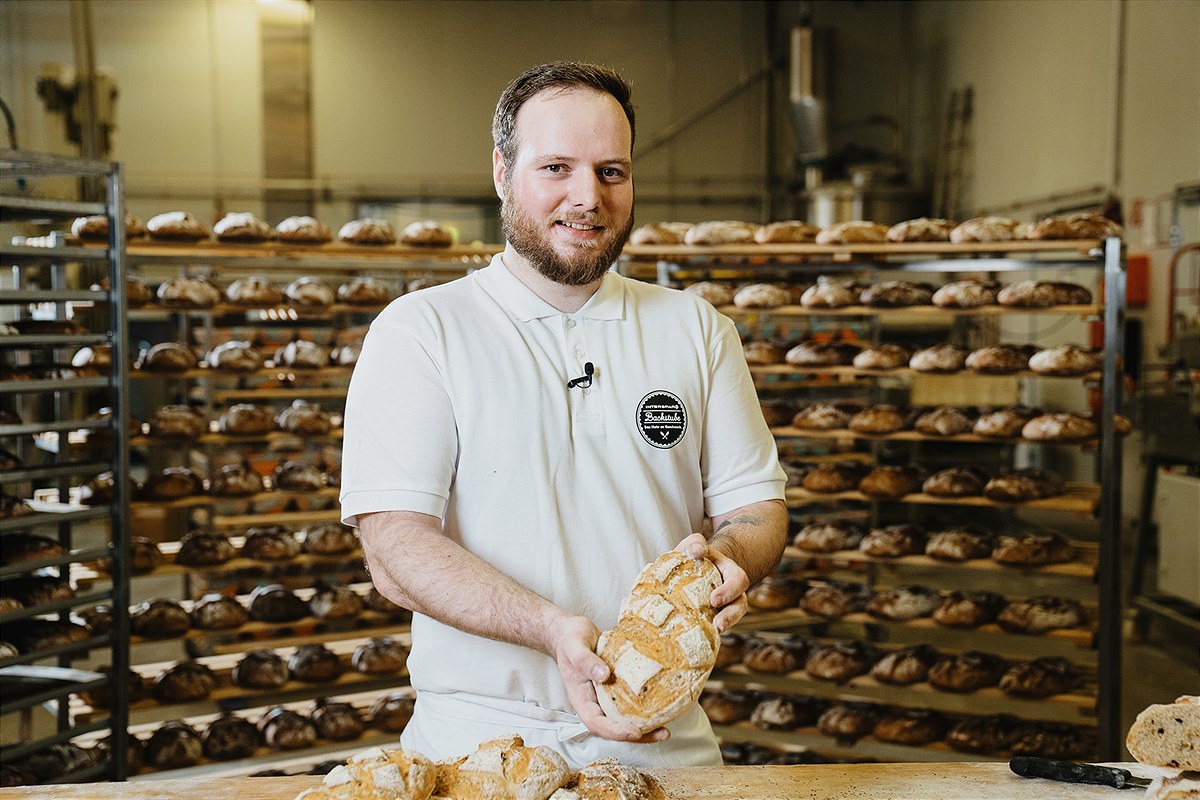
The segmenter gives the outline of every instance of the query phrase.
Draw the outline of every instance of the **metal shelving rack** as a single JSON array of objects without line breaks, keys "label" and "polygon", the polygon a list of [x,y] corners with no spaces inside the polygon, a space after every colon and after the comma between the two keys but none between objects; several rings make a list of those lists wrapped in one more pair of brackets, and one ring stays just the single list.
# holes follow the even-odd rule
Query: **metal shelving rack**
[{"label": "metal shelving rack", "polygon": [[[110,224],[107,246],[94,248],[66,246],[56,236],[35,246],[20,240],[0,243],[0,251],[13,276],[0,291],[0,321],[7,323],[30,318],[36,305],[39,317],[65,321],[79,308],[97,330],[75,334],[12,334],[0,336],[0,408],[27,410],[30,416],[15,424],[0,424],[0,446],[33,453],[32,436],[51,432],[58,437],[52,463],[0,471],[0,488],[8,495],[31,497],[35,488],[57,489],[60,503],[33,507],[33,513],[0,519],[0,535],[5,538],[26,532],[53,536],[67,554],[0,565],[0,583],[33,574],[69,579],[71,565],[103,557],[112,559],[111,579],[105,588],[77,592],[73,597],[0,613],[0,626],[35,618],[67,620],[72,609],[104,602],[119,610],[128,606],[128,473],[127,425],[128,367],[125,303],[123,180],[120,164],[16,151],[0,152],[0,205],[6,222],[68,220],[81,215],[107,215]],[[32,753],[79,736],[110,732],[109,759],[52,779],[55,783],[126,778],[129,631],[127,615],[115,614],[110,631],[67,644],[26,651],[0,661],[0,683],[4,688],[0,714],[20,716],[21,741],[0,747],[0,765],[15,766]],[[59,364],[80,346],[103,344],[111,347],[111,366],[103,375],[23,380],[16,376],[15,364]],[[106,716],[76,725],[69,715],[69,696],[110,683],[113,700]],[[108,471],[115,477],[111,503],[73,507],[67,501],[76,481]],[[37,197],[37,192],[47,183],[72,179],[104,185],[105,200],[88,202]],[[70,431],[112,431],[105,452],[74,459],[68,444]],[[109,652],[112,671],[108,674],[71,669],[70,665],[98,648]],[[56,714],[55,733],[32,737],[32,714],[39,704]],[[112,413],[107,419],[93,419],[80,411],[88,395],[102,393]],[[88,273],[105,274],[108,288],[89,288]],[[97,523],[104,523],[105,544],[85,546],[84,541],[98,534]]]},{"label": "metal shelving rack", "polygon": [[[1094,646],[1097,665],[1096,712],[1098,723],[1097,753],[1102,760],[1120,760],[1123,740],[1120,723],[1122,602],[1120,588],[1120,486],[1123,459],[1112,421],[1121,408],[1123,384],[1119,361],[1124,345],[1126,253],[1123,241],[1116,237],[1103,240],[1055,241],[1024,241],[978,244],[925,243],[829,246],[821,245],[722,245],[718,246],[658,245],[629,246],[624,250],[622,272],[666,285],[704,280],[733,280],[750,283],[793,280],[837,273],[915,273],[952,273],[1005,273],[1069,268],[1098,270],[1102,279],[1103,305],[1082,314],[1103,324],[1104,346],[1102,371],[1099,377],[1102,417],[1095,468],[1100,492],[1094,504],[1099,546],[1095,577],[1098,614]],[[752,323],[758,317],[788,316],[789,307],[764,311],[737,311]],[[885,309],[857,309],[849,314],[884,315],[892,312]],[[822,313],[791,306],[797,314]],[[821,310],[835,316],[846,312],[842,309]],[[1038,309],[1021,309],[1022,313],[1036,313]]]}]

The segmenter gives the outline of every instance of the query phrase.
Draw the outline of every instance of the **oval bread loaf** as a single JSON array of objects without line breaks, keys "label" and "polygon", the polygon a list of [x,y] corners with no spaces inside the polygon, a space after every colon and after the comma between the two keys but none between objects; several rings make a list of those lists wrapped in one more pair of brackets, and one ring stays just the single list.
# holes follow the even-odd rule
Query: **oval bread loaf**
[{"label": "oval bread loaf", "polygon": [[338,766],[324,776],[323,787],[305,790],[296,799],[323,800],[327,798],[393,798],[397,800],[428,800],[434,789],[438,769],[427,757],[415,751],[395,750],[385,751],[379,748],[370,748],[350,757],[345,765]]},{"label": "oval bread loaf", "polygon": [[595,684],[598,701],[605,714],[615,720],[632,724],[645,733],[667,724],[696,702],[715,662],[720,637],[713,623],[715,613],[708,598],[723,581],[716,567],[706,559],[694,559],[683,553],[671,550],[644,568],[623,604],[617,625],[600,636],[596,653],[611,667],[609,680]]},{"label": "oval bread loaf", "polygon": [[1180,696],[1174,703],[1151,705],[1138,714],[1127,735],[1126,745],[1131,755],[1140,763],[1189,770],[1200,770],[1200,696]]},{"label": "oval bread loaf", "polygon": [[545,800],[568,781],[571,776],[570,769],[559,753],[547,746],[527,747],[520,736],[515,734],[482,742],[474,753],[456,760],[440,762],[437,766],[436,784],[432,797],[459,800]]}]

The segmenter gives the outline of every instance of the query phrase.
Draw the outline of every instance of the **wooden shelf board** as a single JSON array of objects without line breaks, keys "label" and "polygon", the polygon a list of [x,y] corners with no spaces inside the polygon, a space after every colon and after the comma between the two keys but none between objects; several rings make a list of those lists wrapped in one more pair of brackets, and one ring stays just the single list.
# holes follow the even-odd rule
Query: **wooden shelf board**
[{"label": "wooden shelf board", "polygon": [[194,495],[172,500],[139,500],[130,502],[130,510],[172,509],[217,506],[244,505],[255,503],[277,501],[283,502],[307,498],[337,498],[341,489],[337,487],[323,487],[317,490],[286,490],[280,489],[244,496]]},{"label": "wooden shelf board", "polygon": [[920,372],[907,367],[881,370],[861,370],[851,366],[799,366],[787,364],[751,365],[750,370],[754,377],[773,375],[808,374],[820,374],[834,376],[873,377],[915,377],[932,378],[967,375],[977,380],[1023,378],[1066,379],[1094,382],[1101,380],[1102,374],[1098,371],[1072,376],[1044,375],[1027,370],[1014,373],[999,375],[976,373],[966,369],[951,373]]},{"label": "wooden shelf board", "polygon": [[904,567],[955,568],[1010,574],[1040,574],[1067,577],[1085,581],[1093,581],[1098,568],[1099,548],[1097,543],[1074,541],[1072,545],[1077,556],[1072,561],[1038,566],[1016,566],[999,563],[988,558],[972,559],[960,562],[943,561],[924,555],[911,555],[894,558],[881,558],[868,555],[857,550],[842,550],[829,553],[813,553],[791,545],[785,551],[784,560],[854,565],[863,564],[894,565]]},{"label": "wooden shelf board", "polygon": [[1089,318],[1103,315],[1103,306],[1092,304],[1076,305],[1063,305],[1035,308],[1022,308],[994,305],[982,306],[974,308],[943,308],[931,305],[920,305],[886,308],[856,305],[833,308],[810,308],[798,305],[786,305],[773,308],[743,308],[736,306],[721,306],[717,309],[728,317],[743,317],[752,315],[797,317],[802,316],[890,316],[911,315],[939,317],[944,316],[983,316],[1049,313]]},{"label": "wooden shelf board", "polygon": [[[997,257],[1046,255],[1051,256],[1077,256],[1081,258],[1094,258],[1095,251],[1102,247],[1103,239],[1075,240],[1026,240],[984,243],[954,243],[944,242],[835,245],[801,244],[761,244],[755,243],[720,245],[626,245],[621,256],[628,260],[668,260],[695,257],[761,257],[765,259],[787,257],[827,258],[845,260],[858,256],[881,259],[923,256]],[[954,268],[949,261],[947,271],[961,271]]]},{"label": "wooden shelf board", "polygon": [[884,502],[912,504],[1031,509],[1065,511],[1084,516],[1092,516],[1100,501],[1100,487],[1095,484],[1068,483],[1062,495],[1013,504],[998,503],[980,495],[956,498],[937,497],[923,493],[911,493],[899,498],[874,498],[857,491],[822,493],[812,492],[802,488],[789,488],[785,490],[785,499],[790,508],[815,504],[841,501],[874,502]]}]

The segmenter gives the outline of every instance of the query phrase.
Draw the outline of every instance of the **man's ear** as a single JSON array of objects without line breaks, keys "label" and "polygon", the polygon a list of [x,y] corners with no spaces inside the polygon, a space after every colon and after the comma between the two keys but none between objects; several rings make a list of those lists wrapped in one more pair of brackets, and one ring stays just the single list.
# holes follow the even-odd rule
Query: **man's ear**
[{"label": "man's ear", "polygon": [[503,188],[505,175],[507,171],[507,166],[498,147],[493,149],[493,173],[494,187],[497,194],[500,199],[504,200],[504,192]]}]

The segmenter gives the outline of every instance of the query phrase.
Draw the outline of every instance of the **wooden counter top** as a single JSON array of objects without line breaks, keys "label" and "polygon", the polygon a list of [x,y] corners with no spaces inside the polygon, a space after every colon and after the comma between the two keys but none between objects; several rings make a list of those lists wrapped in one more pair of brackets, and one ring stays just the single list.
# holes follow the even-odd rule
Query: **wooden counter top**
[{"label": "wooden counter top", "polygon": [[[1073,785],[1038,779],[1023,779],[1011,773],[1005,763],[878,764],[735,767],[647,770],[661,781],[670,800],[933,800],[968,798],[975,800],[1076,800],[1080,798],[1137,798],[1143,793],[1136,791],[1126,793],[1107,787]],[[0,789],[0,800],[31,798],[47,800],[210,800],[221,797],[242,800],[291,800],[304,789],[320,784],[320,776],[292,776],[288,777],[141,780],[128,782],[24,787]],[[1121,764],[1136,776],[1153,778],[1167,771],[1138,764]]]}]

